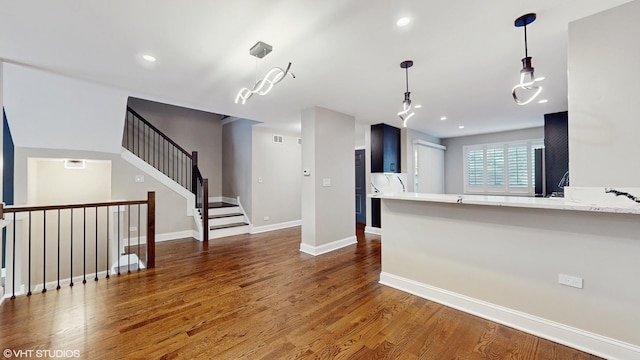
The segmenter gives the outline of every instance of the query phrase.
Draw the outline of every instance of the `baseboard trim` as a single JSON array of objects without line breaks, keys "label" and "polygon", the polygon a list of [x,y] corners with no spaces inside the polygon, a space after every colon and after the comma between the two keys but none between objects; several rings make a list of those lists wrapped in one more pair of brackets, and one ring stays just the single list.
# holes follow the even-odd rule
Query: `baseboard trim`
[{"label": "baseboard trim", "polygon": [[596,334],[539,317],[463,295],[381,271],[379,283],[459,310],[492,321],[565,345],[594,355],[609,359],[640,359],[640,347],[621,341]]},{"label": "baseboard trim", "polygon": [[301,220],[294,220],[296,221],[291,221],[262,226],[252,227],[250,231],[251,234],[255,234],[267,232],[284,229],[299,226],[301,225]]},{"label": "baseboard trim", "polygon": [[380,228],[375,227],[365,226],[365,233],[378,235],[382,235],[382,229]]},{"label": "baseboard trim", "polygon": [[[170,233],[156,234],[155,242],[161,242],[181,239],[188,238],[194,238],[200,240],[200,235],[194,230],[187,230],[183,231]],[[132,237],[130,242],[128,244],[129,238],[125,238],[121,239],[122,246],[131,244],[132,245],[138,245],[138,237]],[[147,237],[146,236],[140,236],[140,244],[146,244]]]},{"label": "baseboard trim", "polygon": [[307,244],[301,243],[300,247],[300,251],[311,255],[316,256],[324,254],[329,252],[334,251],[347,246],[352,245],[357,243],[357,239],[356,236],[352,236],[316,247]]}]

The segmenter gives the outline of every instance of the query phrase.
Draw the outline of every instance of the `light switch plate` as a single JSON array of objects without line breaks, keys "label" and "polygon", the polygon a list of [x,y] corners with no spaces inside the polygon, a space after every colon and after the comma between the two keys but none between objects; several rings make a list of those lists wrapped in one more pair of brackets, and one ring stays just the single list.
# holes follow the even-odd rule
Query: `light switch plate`
[{"label": "light switch plate", "polygon": [[323,183],[322,181],[323,187],[330,187],[331,185],[331,179],[329,178],[323,178]]}]

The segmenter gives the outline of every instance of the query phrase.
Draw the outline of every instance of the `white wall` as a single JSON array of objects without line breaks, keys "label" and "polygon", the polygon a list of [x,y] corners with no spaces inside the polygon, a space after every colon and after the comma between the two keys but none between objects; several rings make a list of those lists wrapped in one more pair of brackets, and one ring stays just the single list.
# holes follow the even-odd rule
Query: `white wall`
[{"label": "white wall", "polygon": [[[301,147],[298,143],[299,133],[289,132],[258,126],[252,126],[252,175],[251,179],[252,193],[252,226],[257,227],[274,225],[301,220],[301,180],[302,176],[301,161]],[[283,135],[283,144],[273,143],[273,135]]]},{"label": "white wall", "polygon": [[4,105],[16,147],[59,149],[67,149],[116,153],[120,152],[126,108],[127,95],[124,91],[23,66],[4,63]]},{"label": "white wall", "polygon": [[448,148],[445,151],[445,193],[454,194],[462,194],[464,191],[464,168],[463,147],[468,145],[487,144],[512,141],[535,139],[544,139],[544,126],[534,128],[468,136],[443,139],[442,144]]},{"label": "white wall", "polygon": [[640,1],[634,1],[623,5],[569,24],[568,68],[569,112],[569,166],[571,177],[571,187],[640,187],[640,168],[635,160],[640,151],[640,142],[637,137],[640,132],[640,122],[637,117],[640,112],[640,94],[637,83],[640,78],[640,68],[637,63],[640,58],[640,48],[637,44],[640,33],[640,23],[637,19],[640,9]]},{"label": "white wall", "polygon": [[147,120],[188,152],[198,151],[198,166],[203,176],[208,179],[209,189],[209,196],[218,197],[222,195],[222,133],[221,116],[217,114],[135,98],[129,98],[128,105]]},{"label": "white wall", "polygon": [[[301,250],[316,255],[327,250],[332,250],[355,242],[355,190],[354,117],[319,107],[314,107],[302,111],[302,169],[309,169],[311,175],[302,177],[302,239]],[[330,186],[323,186],[324,179],[330,180]]]},{"label": "white wall", "polygon": [[222,196],[235,199],[239,196],[242,206],[250,220],[252,217],[252,132],[252,128],[257,122],[251,120],[239,119],[223,125],[222,132]]}]

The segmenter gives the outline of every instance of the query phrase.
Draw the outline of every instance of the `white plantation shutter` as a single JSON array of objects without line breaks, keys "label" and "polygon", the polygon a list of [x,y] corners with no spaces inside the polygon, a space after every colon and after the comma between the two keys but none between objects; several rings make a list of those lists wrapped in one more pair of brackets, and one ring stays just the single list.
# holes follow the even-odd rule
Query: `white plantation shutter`
[{"label": "white plantation shutter", "polygon": [[543,147],[543,140],[531,140],[521,142],[464,146],[463,151],[464,157],[465,193],[478,194],[526,194],[533,195],[535,187],[534,180],[534,149]]},{"label": "white plantation shutter", "polygon": [[530,163],[529,162],[528,147],[525,145],[509,147],[508,150],[508,163],[509,187],[527,187],[531,185],[531,179],[529,176]]},{"label": "white plantation shutter", "polygon": [[486,164],[487,186],[491,188],[500,188],[504,187],[505,163],[505,155],[504,148],[490,148],[486,150]]},{"label": "white plantation shutter", "polygon": [[470,187],[478,187],[482,188],[484,185],[484,157],[483,150],[471,150],[467,152],[466,156],[467,180],[467,185]]}]

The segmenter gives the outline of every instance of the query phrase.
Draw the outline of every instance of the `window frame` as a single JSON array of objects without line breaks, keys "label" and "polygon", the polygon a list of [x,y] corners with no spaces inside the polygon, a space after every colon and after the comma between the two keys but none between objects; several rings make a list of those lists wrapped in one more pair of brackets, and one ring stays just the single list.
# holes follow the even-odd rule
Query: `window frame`
[{"label": "window frame", "polygon": [[[534,149],[544,148],[544,139],[530,139],[528,140],[523,140],[495,143],[468,145],[463,146],[462,156],[463,158],[464,190],[464,194],[489,195],[504,195],[535,196],[534,161]],[[519,185],[513,186],[510,184],[509,161],[509,149],[517,148],[527,146],[527,174],[528,184],[525,186]],[[502,169],[493,169],[494,173],[501,171],[503,177],[501,185],[495,187],[496,177],[493,178],[493,185],[489,183],[487,155],[489,151],[499,149],[502,151]],[[469,158],[469,152],[482,150],[482,186],[474,186],[470,185]]]}]

